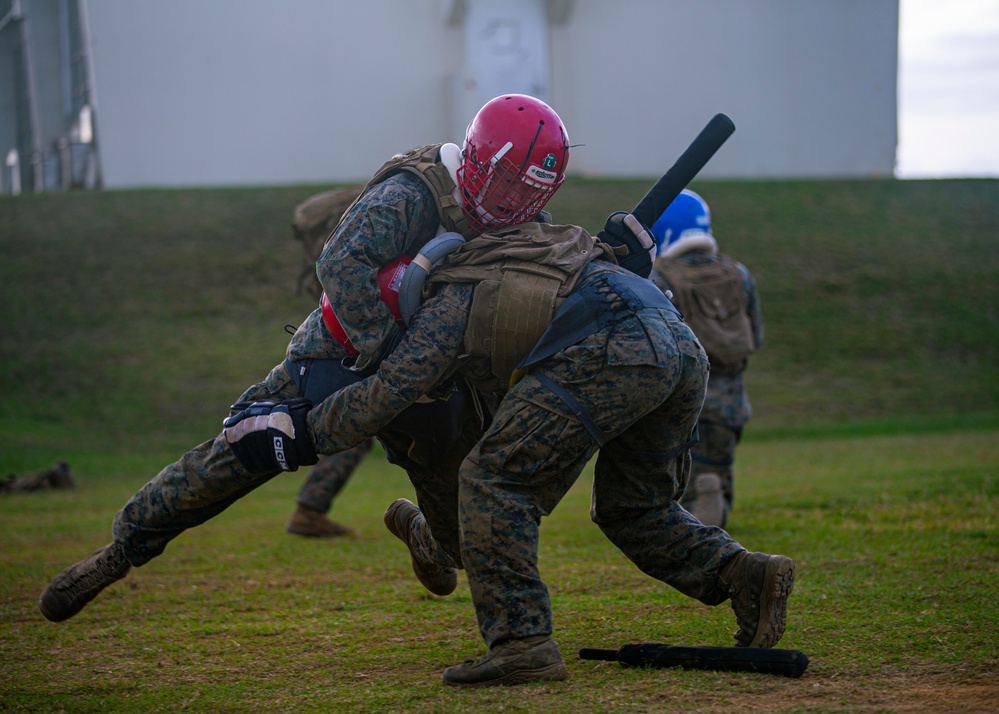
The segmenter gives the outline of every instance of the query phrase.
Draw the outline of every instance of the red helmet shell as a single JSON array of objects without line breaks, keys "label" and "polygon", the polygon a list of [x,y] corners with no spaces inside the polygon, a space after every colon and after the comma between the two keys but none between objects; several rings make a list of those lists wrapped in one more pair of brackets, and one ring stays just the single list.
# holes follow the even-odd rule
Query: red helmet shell
[{"label": "red helmet shell", "polygon": [[562,121],[552,108],[540,100],[526,95],[511,94],[498,97],[488,102],[481,108],[467,128],[458,180],[463,196],[463,210],[472,228],[480,233],[499,229],[534,219],[562,183],[569,155],[569,140]]},{"label": "red helmet shell", "polygon": [[[387,305],[391,313],[399,324],[403,324],[399,302],[399,289],[407,267],[413,259],[407,255],[402,255],[386,264],[378,273],[378,279],[381,301]],[[359,353],[350,341],[335,313],[325,293],[321,297],[322,319],[327,329],[335,340],[344,347],[350,357],[356,357]]]}]

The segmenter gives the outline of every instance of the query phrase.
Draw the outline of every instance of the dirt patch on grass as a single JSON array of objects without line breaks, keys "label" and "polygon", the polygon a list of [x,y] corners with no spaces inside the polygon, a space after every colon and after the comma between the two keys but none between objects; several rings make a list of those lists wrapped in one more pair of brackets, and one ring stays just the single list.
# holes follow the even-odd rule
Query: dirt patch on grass
[{"label": "dirt patch on grass", "polygon": [[997,711],[997,699],[999,695],[999,678],[989,678],[967,681],[955,681],[944,676],[915,676],[896,675],[888,677],[856,679],[837,677],[808,677],[798,680],[796,684],[784,683],[769,691],[757,691],[741,693],[716,702],[709,711],[785,712],[790,711],[825,712],[944,712],[993,713]]}]

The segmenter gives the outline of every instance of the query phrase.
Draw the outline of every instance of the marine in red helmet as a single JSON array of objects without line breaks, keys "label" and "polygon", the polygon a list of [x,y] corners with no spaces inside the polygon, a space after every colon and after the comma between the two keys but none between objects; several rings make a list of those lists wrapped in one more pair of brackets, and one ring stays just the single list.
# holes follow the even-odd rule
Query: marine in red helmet
[{"label": "marine in red helmet", "polygon": [[[281,472],[319,461],[303,423],[313,394],[328,395],[341,378],[357,380],[374,367],[402,332],[389,306],[380,299],[378,271],[401,256],[415,256],[432,238],[448,230],[469,237],[536,217],[563,181],[569,150],[568,134],[557,114],[541,100],[521,95],[506,95],[486,103],[469,124],[464,144],[431,144],[395,156],[377,171],[334,229],[315,267],[323,292],[347,340],[343,343],[330,333],[320,305],[303,321],[290,341],[285,356],[262,381],[248,388],[235,402],[230,414],[246,414],[247,404],[256,415],[241,423],[267,424],[273,467],[263,470],[248,468],[232,449],[238,430],[230,429],[195,447],[157,474],[128,501],[114,519],[112,542],[56,576],[40,596],[40,610],[51,621],[62,621],[75,615],[106,587],[162,553],[173,537],[210,519]],[[488,416],[481,408],[467,409],[457,386],[444,385],[433,395],[421,395],[421,408],[436,409],[434,418],[385,425],[378,436],[392,460],[407,469],[428,522],[442,532],[457,532],[457,482],[451,492],[423,493],[424,474],[439,470],[439,462],[459,461],[475,442]],[[455,570],[424,571],[436,591],[454,589]],[[327,367],[352,359],[349,345],[357,354],[350,369],[331,373]],[[429,445],[421,450],[410,432],[420,428]],[[436,444],[435,432],[448,432]]]},{"label": "marine in red helmet", "polygon": [[[300,328],[288,349],[289,367],[303,395],[328,382],[316,370],[339,367],[337,363],[316,363],[317,354],[328,358],[351,357],[356,371],[370,372],[401,334],[398,293],[399,268],[439,233],[450,231],[469,237],[537,218],[564,178],[569,152],[568,135],[557,113],[545,103],[528,95],[502,95],[485,104],[468,125],[462,145],[447,143],[424,146],[397,155],[384,164],[362,190],[359,198],[346,208],[336,203],[337,215],[323,217],[323,225],[335,225],[317,262],[315,271],[322,288],[321,307]],[[330,468],[332,459],[352,467],[359,454],[325,456],[309,475],[295,509],[288,524],[297,532],[319,535],[336,532],[326,515],[336,494],[350,474],[342,468]],[[438,447],[448,436],[440,429],[432,435],[421,433],[418,446],[409,432],[384,432],[380,438],[392,459],[413,474],[427,466],[413,461]],[[311,207],[323,204],[318,196],[309,201]],[[414,410],[441,409],[439,403]],[[327,478],[332,471],[340,477]]]},{"label": "marine in red helmet", "polygon": [[[569,156],[569,138],[562,121],[551,107],[534,97],[512,94],[495,98],[484,105],[468,125],[462,147],[452,143],[427,145],[395,156],[378,170],[332,232],[317,263],[317,273],[325,296],[352,347],[357,351],[356,365],[361,371],[374,367],[401,330],[386,304],[379,300],[377,272],[400,255],[414,256],[432,239],[442,232],[455,232],[466,238],[536,219],[563,181]],[[315,341],[323,336],[321,313],[316,313],[299,330],[288,349],[291,360],[315,354]]]}]

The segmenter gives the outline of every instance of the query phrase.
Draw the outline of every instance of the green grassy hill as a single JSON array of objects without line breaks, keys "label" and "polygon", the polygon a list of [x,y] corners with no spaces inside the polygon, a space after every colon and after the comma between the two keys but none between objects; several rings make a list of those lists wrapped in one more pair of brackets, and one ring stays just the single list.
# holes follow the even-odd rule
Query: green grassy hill
[{"label": "green grassy hill", "polygon": [[[30,195],[0,198],[0,360],[0,471],[31,468],[67,453],[94,450],[174,452],[215,434],[230,402],[283,357],[286,325],[297,325],[313,305],[293,290],[303,256],[288,227],[294,206],[324,186],[261,189],[126,191]],[[887,181],[700,182],[693,185],[711,204],[715,233],[723,249],[747,265],[757,278],[766,321],[766,344],[750,363],[749,388],[756,415],[746,438],[828,430],[944,429],[999,421],[999,180]],[[557,219],[597,231],[608,213],[635,205],[651,182],[570,179],[550,206]]]},{"label": "green grassy hill", "polygon": [[[375,712],[778,712],[990,711],[996,698],[999,613],[986,605],[999,589],[997,510],[999,181],[702,182],[695,186],[712,204],[717,238],[758,278],[767,324],[767,343],[751,364],[749,386],[756,412],[738,456],[737,499],[729,529],[745,547],[794,557],[798,573],[781,647],[805,651],[811,662],[803,679],[737,673],[631,669],[575,657],[581,647],[617,647],[635,640],[708,645],[729,645],[734,622],[729,606],[706,607],[642,574],[590,524],[592,469],[587,469],[543,526],[538,564],[552,595],[556,636],[571,675],[559,684],[465,691],[442,686],[442,668],[483,652],[466,579],[449,598],[430,597],[413,577],[409,553],[383,526],[384,507],[400,496],[415,497],[404,472],[380,458],[368,458],[338,500],[332,516],[358,529],[359,537],[334,541],[289,536],[282,531],[305,473],[277,477],[217,517],[171,542],[166,553],[109,588],[70,622],[54,625],[39,614],[36,599],[51,576],[106,542],[112,515],[136,488],[194,443],[216,435],[230,402],[284,356],[286,324],[297,324],[312,306],[293,291],[302,256],[288,226],[294,205],[323,187],[78,193],[0,199],[0,475],[42,469],[61,457],[72,464],[79,488],[0,497],[0,654],[0,710],[13,712],[340,711]],[[571,180],[551,206],[558,219],[598,230],[608,212],[637,203],[650,182]]]}]

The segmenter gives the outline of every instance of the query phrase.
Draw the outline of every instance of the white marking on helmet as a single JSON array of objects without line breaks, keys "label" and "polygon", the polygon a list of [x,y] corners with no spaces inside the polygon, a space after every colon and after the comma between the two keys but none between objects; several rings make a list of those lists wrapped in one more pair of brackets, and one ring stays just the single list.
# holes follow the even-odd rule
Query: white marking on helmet
[{"label": "white marking on helmet", "polygon": [[500,161],[505,155],[509,150],[513,148],[513,143],[508,141],[491,159],[490,162],[494,165]]}]

